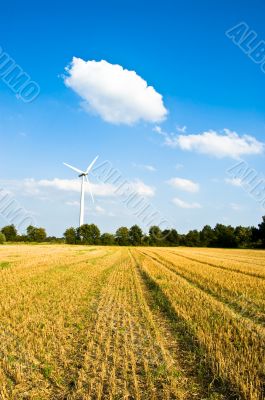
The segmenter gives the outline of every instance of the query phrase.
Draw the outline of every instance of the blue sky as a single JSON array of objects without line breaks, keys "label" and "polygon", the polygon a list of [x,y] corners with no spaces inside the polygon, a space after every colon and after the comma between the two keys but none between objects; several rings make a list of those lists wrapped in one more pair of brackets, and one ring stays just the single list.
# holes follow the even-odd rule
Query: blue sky
[{"label": "blue sky", "polygon": [[[112,1],[87,2],[78,0],[74,2],[46,2],[41,5],[30,1],[3,4],[1,8],[0,47],[40,86],[40,95],[33,101],[25,104],[0,78],[0,188],[5,189],[25,210],[33,215],[37,225],[45,226],[49,234],[61,235],[66,227],[78,224],[78,207],[79,195],[74,174],[61,163],[66,162],[84,169],[98,153],[101,161],[109,160],[142,196],[181,232],[219,222],[235,225],[256,225],[265,213],[258,201],[251,197],[238,181],[232,181],[226,170],[242,159],[260,175],[264,168],[264,139],[265,123],[264,110],[265,76],[260,67],[225,35],[226,31],[242,21],[257,33],[257,41],[265,40],[264,14],[265,6],[263,1],[212,2],[208,1],[164,2]],[[91,178],[96,200],[95,204],[86,196],[86,222],[96,222],[103,231],[115,231],[118,226],[137,223],[145,228],[129,211],[104,183]],[[154,88],[154,94],[140,85],[145,81]],[[0,215],[0,226],[9,223],[8,219]],[[223,139],[231,138],[222,152]],[[125,79],[126,70],[136,71]],[[81,62],[71,65],[74,56]],[[99,74],[99,68],[104,74],[104,83]],[[241,145],[247,148],[243,153],[239,151]],[[73,77],[68,85],[66,78]],[[112,75],[116,70],[117,80]],[[123,120],[132,117],[129,123]]]}]

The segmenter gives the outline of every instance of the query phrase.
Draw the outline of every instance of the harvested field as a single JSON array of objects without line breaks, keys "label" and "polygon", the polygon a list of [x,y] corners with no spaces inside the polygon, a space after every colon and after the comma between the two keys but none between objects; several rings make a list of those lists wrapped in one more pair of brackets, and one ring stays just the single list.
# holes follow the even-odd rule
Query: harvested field
[{"label": "harvested field", "polygon": [[52,399],[138,399],[221,400],[228,399],[261,400],[265,398],[265,251],[180,248],[134,248],[69,246],[65,245],[5,245],[0,247],[0,396],[1,400],[33,399],[37,400]]}]

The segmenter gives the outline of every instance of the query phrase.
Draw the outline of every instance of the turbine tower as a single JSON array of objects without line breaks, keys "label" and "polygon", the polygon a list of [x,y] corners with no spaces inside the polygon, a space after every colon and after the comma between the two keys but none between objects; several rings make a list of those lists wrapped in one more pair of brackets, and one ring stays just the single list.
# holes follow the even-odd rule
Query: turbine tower
[{"label": "turbine tower", "polygon": [[98,158],[98,155],[91,163],[88,167],[86,171],[83,171],[66,163],[62,163],[66,166],[78,173],[78,177],[81,178],[81,187],[80,206],[80,213],[79,226],[82,226],[84,223],[84,200],[85,190],[84,183],[85,185],[85,180],[87,181],[90,193],[93,202],[94,204],[94,199],[93,195],[88,178],[88,174],[89,174]]}]

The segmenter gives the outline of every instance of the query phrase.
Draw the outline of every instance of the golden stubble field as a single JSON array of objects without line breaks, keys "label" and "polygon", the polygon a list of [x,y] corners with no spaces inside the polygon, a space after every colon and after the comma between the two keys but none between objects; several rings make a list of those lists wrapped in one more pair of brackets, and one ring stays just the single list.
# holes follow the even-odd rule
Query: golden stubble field
[{"label": "golden stubble field", "polygon": [[54,245],[6,245],[0,248],[0,400],[33,399],[37,400],[52,399],[146,399],[213,400],[230,399],[261,400],[265,398],[264,380],[265,374],[265,251],[189,248],[131,248]]}]

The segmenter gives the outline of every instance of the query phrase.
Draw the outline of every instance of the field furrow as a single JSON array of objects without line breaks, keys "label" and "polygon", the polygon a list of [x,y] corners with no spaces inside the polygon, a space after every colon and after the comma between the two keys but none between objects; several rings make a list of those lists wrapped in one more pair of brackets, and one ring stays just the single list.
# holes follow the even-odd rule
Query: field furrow
[{"label": "field furrow", "polygon": [[[142,284],[135,263],[126,251],[124,258],[116,267],[102,292],[97,311],[97,317],[94,328],[89,334],[87,340],[88,344],[86,353],[83,358],[83,364],[78,376],[76,384],[76,389],[71,395],[70,399],[79,399],[102,398],[109,399],[124,398],[147,399],[179,399],[198,398],[198,389],[190,377],[185,376],[185,372],[180,367],[177,360],[170,355],[173,346],[169,339],[167,341],[162,337],[159,328],[147,303],[142,288]],[[166,347],[170,341],[170,348]]]},{"label": "field furrow", "polygon": [[207,260],[207,257],[196,255],[192,253],[187,252],[183,252],[168,250],[169,251],[188,260],[203,264],[203,265],[207,265],[225,270],[230,270],[234,272],[250,276],[253,276],[261,279],[265,279],[265,268],[263,265],[259,265],[251,264],[251,266],[245,264],[238,261],[228,262],[225,260],[219,259],[215,262]]},{"label": "field furrow", "polygon": [[157,400],[264,400],[265,354],[265,309],[264,252],[253,251],[211,249],[79,246],[55,245],[5,245],[0,248],[0,400],[116,400],[120,399]]},{"label": "field furrow", "polygon": [[254,326],[246,326],[236,314],[231,311],[224,305],[201,290],[193,286],[183,278],[175,274],[166,267],[160,262],[145,257],[139,253],[138,262],[146,273],[161,289],[165,296],[170,302],[177,316],[186,322],[186,327],[198,341],[202,349],[206,355],[209,363],[216,376],[224,380],[228,380],[234,389],[239,393],[247,400],[259,400],[264,398],[264,367],[265,363],[264,344],[264,337],[260,335],[260,331]]},{"label": "field furrow", "polygon": [[226,260],[238,263],[238,261],[241,265],[248,264],[245,266],[249,267],[249,265],[261,266],[261,267],[265,268],[265,260],[261,257],[254,257],[253,255],[249,256],[245,256],[238,254],[238,250],[234,250],[235,254],[226,254],[228,255],[222,254],[215,254],[217,253],[206,251],[208,252],[197,251],[192,250],[190,253],[196,257],[196,255],[201,256],[203,256],[206,260],[207,258],[225,261]]},{"label": "field furrow", "polygon": [[[64,387],[70,377],[71,362],[77,346],[79,333],[90,312],[98,290],[100,290],[102,280],[118,255],[112,254],[104,264],[98,265],[91,260],[88,256],[75,264],[71,258],[63,263],[50,263],[50,268],[44,272],[40,266],[38,274],[32,274],[24,268],[25,276],[21,277],[20,284],[0,284],[1,334],[1,360],[0,369],[2,383],[0,392],[3,398],[23,398],[23,393],[27,393],[28,398],[33,398],[38,393],[47,398],[61,386]],[[9,278],[13,280],[13,273]]]},{"label": "field furrow", "polygon": [[242,275],[240,280],[238,280],[238,275],[232,271],[226,270],[225,272],[211,266],[207,265],[202,266],[194,261],[183,259],[181,257],[170,252],[161,252],[154,250],[144,250],[143,252],[146,256],[153,257],[155,260],[160,261],[172,271],[184,278],[192,284],[223,302],[236,312],[240,313],[242,317],[251,319],[254,322],[265,326],[265,300],[264,296],[265,290],[265,282],[251,276]]}]

